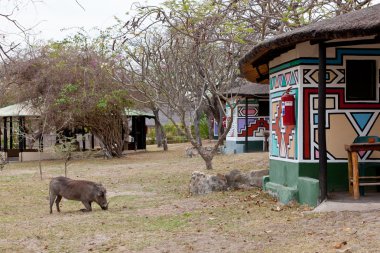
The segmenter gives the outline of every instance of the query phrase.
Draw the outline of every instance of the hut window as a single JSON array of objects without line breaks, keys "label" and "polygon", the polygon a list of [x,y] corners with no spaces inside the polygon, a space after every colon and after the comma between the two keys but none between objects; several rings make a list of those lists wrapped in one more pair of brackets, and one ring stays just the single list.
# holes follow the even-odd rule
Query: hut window
[{"label": "hut window", "polygon": [[376,60],[346,60],[346,101],[363,101],[376,100]]}]

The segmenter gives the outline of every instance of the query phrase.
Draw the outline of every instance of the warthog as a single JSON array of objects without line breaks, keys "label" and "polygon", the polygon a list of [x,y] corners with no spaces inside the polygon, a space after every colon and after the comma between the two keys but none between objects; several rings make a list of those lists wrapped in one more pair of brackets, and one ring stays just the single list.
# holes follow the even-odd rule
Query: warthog
[{"label": "warthog", "polygon": [[81,211],[92,211],[91,203],[95,202],[104,210],[108,210],[108,203],[106,197],[106,189],[100,184],[94,182],[82,180],[74,180],[64,177],[56,177],[51,180],[49,188],[50,202],[50,213],[52,213],[52,207],[55,200],[56,204],[57,211],[60,212],[59,204],[62,198],[63,197],[70,200],[74,200],[81,201],[84,205],[86,209],[81,209]]}]

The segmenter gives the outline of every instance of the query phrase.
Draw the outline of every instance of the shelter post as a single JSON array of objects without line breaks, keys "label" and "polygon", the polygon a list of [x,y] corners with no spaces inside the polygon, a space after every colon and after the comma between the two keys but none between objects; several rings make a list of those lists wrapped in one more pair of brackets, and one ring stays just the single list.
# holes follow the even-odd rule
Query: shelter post
[{"label": "shelter post", "polygon": [[244,152],[248,153],[246,152],[248,152],[248,97],[246,97],[245,100],[245,143],[244,147],[245,145]]},{"label": "shelter post", "polygon": [[4,124],[4,151],[7,151],[8,147],[8,143],[7,128],[7,117],[5,117],[3,118]]},{"label": "shelter post", "polygon": [[9,124],[10,132],[9,141],[10,139],[9,144],[9,148],[12,149],[13,149],[13,118],[11,117],[9,117]]},{"label": "shelter post", "polygon": [[318,134],[319,156],[319,172],[320,202],[324,201],[327,197],[327,164],[326,141],[326,131],[325,127],[326,113],[326,47],[322,41],[319,45],[319,61],[318,84]]}]

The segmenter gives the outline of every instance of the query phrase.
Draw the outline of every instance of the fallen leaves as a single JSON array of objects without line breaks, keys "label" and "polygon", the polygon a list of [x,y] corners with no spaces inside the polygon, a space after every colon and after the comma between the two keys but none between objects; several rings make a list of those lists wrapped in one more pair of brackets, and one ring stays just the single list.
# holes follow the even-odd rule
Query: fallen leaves
[{"label": "fallen leaves", "polygon": [[340,242],[334,245],[335,250],[336,249],[340,249],[344,246],[348,244],[347,243],[346,241],[341,241],[343,242]]}]

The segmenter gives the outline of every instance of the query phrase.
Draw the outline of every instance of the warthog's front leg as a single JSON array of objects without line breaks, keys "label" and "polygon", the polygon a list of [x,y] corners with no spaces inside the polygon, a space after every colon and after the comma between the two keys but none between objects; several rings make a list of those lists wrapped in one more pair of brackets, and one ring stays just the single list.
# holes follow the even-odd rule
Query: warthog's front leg
[{"label": "warthog's front leg", "polygon": [[84,205],[86,209],[82,209],[80,210],[84,212],[88,212],[92,211],[91,202],[87,202],[83,201],[82,202]]}]

